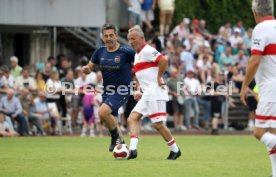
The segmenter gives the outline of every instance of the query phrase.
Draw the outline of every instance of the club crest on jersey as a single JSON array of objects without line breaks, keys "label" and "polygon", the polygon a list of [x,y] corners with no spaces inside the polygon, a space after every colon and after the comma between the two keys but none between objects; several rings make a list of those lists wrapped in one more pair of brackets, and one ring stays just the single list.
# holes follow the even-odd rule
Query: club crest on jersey
[{"label": "club crest on jersey", "polygon": [[120,63],[120,56],[116,56],[114,60],[116,64],[117,63]]}]

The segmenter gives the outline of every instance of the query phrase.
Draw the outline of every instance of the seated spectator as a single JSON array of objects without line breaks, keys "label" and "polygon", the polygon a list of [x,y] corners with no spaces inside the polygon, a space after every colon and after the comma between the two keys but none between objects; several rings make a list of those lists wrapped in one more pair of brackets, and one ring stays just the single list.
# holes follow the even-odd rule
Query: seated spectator
[{"label": "seated spectator", "polygon": [[19,77],[21,73],[22,69],[23,68],[19,66],[18,63],[18,58],[16,56],[12,56],[10,59],[11,65],[11,75],[12,75],[14,79],[18,79],[16,78]]},{"label": "seated spectator", "polygon": [[234,30],[234,34],[232,35],[231,36],[228,41],[230,42],[232,48],[236,48],[238,45],[238,44],[243,42],[243,40],[241,36],[240,35],[241,32],[240,29],[236,28]]},{"label": "seated spectator", "polygon": [[21,94],[19,98],[22,105],[23,113],[26,118],[28,118],[29,124],[35,126],[37,130],[38,131],[34,133],[38,133],[40,135],[45,135],[45,133],[42,127],[41,121],[37,115],[31,113],[32,99],[28,89],[24,88],[21,92]]},{"label": "seated spectator", "polygon": [[43,78],[43,73],[42,72],[38,70],[36,73],[35,77],[36,85],[37,90],[44,90],[46,85],[46,84]]},{"label": "seated spectator", "polygon": [[4,66],[0,67],[0,95],[1,93],[1,92],[5,92],[5,89],[8,87],[7,84],[6,80],[4,76],[4,71],[3,67]]},{"label": "seated spectator", "polygon": [[200,79],[202,83],[206,83],[211,81],[211,72],[212,66],[207,55],[203,56],[203,58],[199,58],[197,61],[197,68],[199,72]]},{"label": "seated spectator", "polygon": [[7,95],[2,98],[0,102],[0,112],[1,112],[10,117],[18,122],[18,131],[21,136],[28,135],[29,131],[28,132],[28,127],[27,122],[25,118],[22,113],[22,106],[18,98],[14,96],[14,92],[12,89],[8,89],[7,91]]},{"label": "seated spectator", "polygon": [[25,66],[22,71],[20,76],[16,79],[15,88],[15,89],[20,91],[21,90],[24,88],[26,88],[30,90],[31,91],[36,91],[36,83],[34,79],[35,78],[30,77],[29,69],[31,69],[27,66]]},{"label": "seated spectator", "polygon": [[220,58],[219,63],[220,70],[223,71],[221,72],[225,71],[226,68],[224,68],[230,64],[231,65],[233,65],[234,64],[233,57],[231,53],[232,49],[231,47],[226,47],[226,51],[224,54],[223,52]]},{"label": "seated spectator", "polygon": [[248,58],[245,54],[244,50],[239,50],[238,55],[234,56],[233,59],[234,64],[238,64],[239,65],[241,70],[245,73],[246,68],[248,64]]},{"label": "seated spectator", "polygon": [[18,136],[18,133],[11,128],[9,124],[5,121],[5,116],[4,114],[0,112],[0,137],[11,137]]},{"label": "seated spectator", "polygon": [[47,121],[45,120],[50,120],[51,124],[51,133],[54,134],[55,134],[57,130],[58,132],[58,128],[59,114],[56,110],[49,108],[46,102],[46,95],[44,91],[40,90],[39,92],[38,90],[38,96],[35,100],[34,98],[33,105],[32,114],[36,116],[43,122]]},{"label": "seated spectator", "polygon": [[15,82],[15,81],[14,77],[10,74],[10,70],[7,66],[3,66],[4,76],[5,79],[8,87],[10,88],[14,88]]}]

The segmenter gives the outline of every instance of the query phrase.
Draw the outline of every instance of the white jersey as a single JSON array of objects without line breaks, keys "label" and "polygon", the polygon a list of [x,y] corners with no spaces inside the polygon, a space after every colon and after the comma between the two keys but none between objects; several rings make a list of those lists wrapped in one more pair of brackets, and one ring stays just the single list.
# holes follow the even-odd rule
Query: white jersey
[{"label": "white jersey", "polygon": [[259,92],[260,102],[264,101],[265,102],[276,102],[276,94],[275,90],[276,86],[276,19],[275,21],[273,17],[271,17],[260,23],[254,28],[252,38],[252,42],[251,55],[255,54],[262,55],[262,58],[259,67],[255,76],[256,82],[259,88]]},{"label": "white jersey", "polygon": [[142,99],[148,101],[159,100],[163,100],[167,101],[169,100],[168,95],[168,91],[163,89],[159,86],[157,81],[158,71],[158,61],[164,56],[160,53],[154,48],[146,44],[139,52],[135,54],[134,69],[135,73],[141,88],[143,92]]}]

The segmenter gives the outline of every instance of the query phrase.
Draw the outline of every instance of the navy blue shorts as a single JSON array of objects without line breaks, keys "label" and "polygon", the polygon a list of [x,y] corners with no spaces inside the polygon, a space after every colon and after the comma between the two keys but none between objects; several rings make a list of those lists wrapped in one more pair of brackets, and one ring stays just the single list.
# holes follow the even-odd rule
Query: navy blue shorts
[{"label": "navy blue shorts", "polygon": [[117,93],[116,93],[112,95],[107,95],[103,94],[102,96],[103,100],[103,103],[107,104],[112,110],[112,115],[116,117],[118,116],[118,109],[122,106],[128,101],[129,95],[120,95]]}]

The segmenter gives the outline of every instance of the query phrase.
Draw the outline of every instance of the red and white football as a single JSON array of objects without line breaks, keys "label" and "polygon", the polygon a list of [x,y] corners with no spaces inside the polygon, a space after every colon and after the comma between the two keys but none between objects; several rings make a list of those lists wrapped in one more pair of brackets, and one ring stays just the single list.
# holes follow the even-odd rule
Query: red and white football
[{"label": "red and white football", "polygon": [[124,160],[128,159],[128,158],[130,154],[128,146],[125,144],[119,144],[116,146],[115,147],[113,151],[113,156],[116,158],[114,159]]}]

